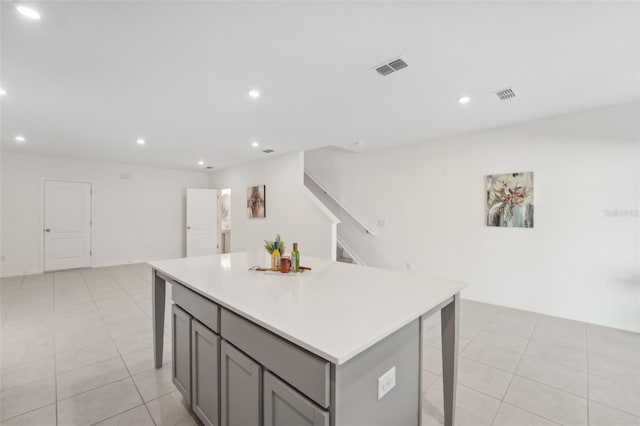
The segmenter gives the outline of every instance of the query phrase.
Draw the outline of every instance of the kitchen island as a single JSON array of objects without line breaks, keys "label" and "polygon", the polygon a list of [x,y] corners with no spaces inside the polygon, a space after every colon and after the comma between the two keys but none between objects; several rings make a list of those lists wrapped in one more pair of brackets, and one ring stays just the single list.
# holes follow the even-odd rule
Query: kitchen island
[{"label": "kitchen island", "polygon": [[445,426],[454,424],[459,316],[459,293],[465,283],[427,277],[420,274],[339,263],[305,256],[303,262],[313,270],[294,275],[261,272],[249,269],[264,264],[264,253],[234,253],[230,254],[150,262],[153,269],[153,312],[155,364],[158,369],[162,364],[165,298],[167,284],[172,286],[172,348],[173,380],[198,417],[207,425],[321,426],[415,426],[421,424],[422,318],[441,311]]}]

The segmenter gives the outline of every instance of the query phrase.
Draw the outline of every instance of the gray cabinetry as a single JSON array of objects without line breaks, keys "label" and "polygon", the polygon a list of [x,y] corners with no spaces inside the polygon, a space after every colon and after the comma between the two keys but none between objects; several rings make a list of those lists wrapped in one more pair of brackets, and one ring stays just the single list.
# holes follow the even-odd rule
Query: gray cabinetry
[{"label": "gray cabinetry", "polygon": [[270,373],[265,371],[264,376],[264,426],[329,426],[329,414],[320,408],[289,386]]},{"label": "gray cabinetry", "polygon": [[319,405],[326,408],[330,402],[330,363],[290,343],[260,327],[235,314],[223,309],[221,313],[221,322],[222,337],[257,361],[267,369],[293,386]]},{"label": "gray cabinetry", "polygon": [[173,344],[172,368],[173,382],[177,388],[183,395],[187,403],[191,404],[191,316],[175,304],[172,307],[172,346]]},{"label": "gray cabinetry", "polygon": [[262,426],[262,370],[261,366],[227,342],[223,340],[221,344],[221,426],[245,426],[249,425]]},{"label": "gray cabinetry", "polygon": [[213,332],[197,321],[192,319],[191,328],[192,332],[191,337],[192,405],[193,410],[205,426],[219,426],[219,412],[218,407],[219,387],[219,358],[220,338]]}]

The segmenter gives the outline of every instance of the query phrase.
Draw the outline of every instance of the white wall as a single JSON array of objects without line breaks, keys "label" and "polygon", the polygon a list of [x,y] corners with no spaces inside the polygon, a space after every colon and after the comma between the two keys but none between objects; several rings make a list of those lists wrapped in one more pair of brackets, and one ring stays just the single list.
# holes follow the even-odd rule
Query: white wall
[{"label": "white wall", "polygon": [[[378,235],[373,237],[341,224],[338,231],[368,264],[401,269],[410,261],[415,269],[439,276],[467,281],[469,286],[462,296],[466,298],[626,329],[640,331],[639,219],[640,105],[634,103],[485,131],[378,152],[356,154],[334,149],[307,152],[305,166],[323,185],[356,214],[374,226],[383,218],[387,227],[377,227]],[[521,171],[534,171],[535,228],[492,228],[484,226],[485,210],[484,175]],[[630,212],[632,216],[606,216],[609,209]]]},{"label": "white wall", "polygon": [[[231,188],[231,250],[235,252],[264,250],[264,240],[273,240],[280,233],[288,253],[292,248],[292,242],[298,242],[302,261],[305,255],[326,258],[332,258],[332,239],[335,232],[335,225],[308,196],[303,181],[304,154],[300,152],[270,158],[233,168],[217,171],[211,174],[211,186],[218,189]],[[247,218],[246,197],[247,186],[266,185],[266,218]]]},{"label": "white wall", "polygon": [[[184,256],[185,189],[189,187],[198,188],[207,188],[209,184],[209,174],[205,172],[196,172],[32,155],[13,152],[1,152],[1,211],[0,250],[5,259],[2,263],[2,276],[41,272],[42,246],[41,247],[43,178],[83,181],[93,182],[93,266],[101,266]],[[121,179],[122,173],[130,174],[131,179]]]}]

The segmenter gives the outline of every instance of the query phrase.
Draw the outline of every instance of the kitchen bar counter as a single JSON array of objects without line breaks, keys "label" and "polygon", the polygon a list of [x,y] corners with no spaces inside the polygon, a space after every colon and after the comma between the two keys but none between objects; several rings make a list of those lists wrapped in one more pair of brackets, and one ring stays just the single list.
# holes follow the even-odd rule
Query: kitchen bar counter
[{"label": "kitchen bar counter", "polygon": [[[299,275],[273,274],[249,270],[253,266],[264,265],[265,253],[234,253],[229,254],[150,262],[154,275],[154,331],[156,367],[162,366],[162,347],[166,281],[171,282],[217,305],[222,313],[221,341],[225,339],[225,315],[234,322],[236,317],[261,330],[328,362],[334,381],[344,376],[343,385],[355,389],[359,377],[346,378],[358,370],[357,364],[362,364],[370,353],[367,371],[390,364],[383,359],[384,346],[396,339],[395,346],[414,345],[418,366],[412,375],[421,376],[420,364],[422,339],[421,318],[442,309],[443,373],[445,392],[445,425],[453,424],[459,317],[459,293],[465,283],[428,277],[416,273],[390,270],[333,262],[305,256],[302,262],[313,269]],[[333,382],[329,393],[333,404],[318,403],[330,413],[331,425],[352,424],[346,418],[357,418],[357,412],[342,417],[336,410],[341,404],[336,393],[348,394],[349,389],[342,389]],[[399,394],[403,393],[400,383],[402,365],[393,365],[397,368]],[[418,408],[420,403],[419,386],[414,397]],[[375,403],[370,401],[366,404],[382,404],[389,395]],[[396,363],[391,353],[388,357],[392,364]],[[376,387],[375,379],[366,389]],[[401,339],[404,332],[408,337],[406,342]],[[415,415],[419,422],[419,410]]]}]

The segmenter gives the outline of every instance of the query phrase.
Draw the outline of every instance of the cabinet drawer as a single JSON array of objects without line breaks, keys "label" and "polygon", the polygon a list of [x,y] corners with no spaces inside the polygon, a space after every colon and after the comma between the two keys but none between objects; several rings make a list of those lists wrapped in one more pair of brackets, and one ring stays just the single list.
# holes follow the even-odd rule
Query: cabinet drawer
[{"label": "cabinet drawer", "polygon": [[216,304],[203,297],[182,285],[173,281],[172,286],[172,297],[173,301],[207,327],[215,332],[219,332],[218,316],[219,308]]},{"label": "cabinet drawer", "polygon": [[221,313],[221,335],[258,362],[293,386],[322,407],[328,407],[330,402],[330,363],[292,344],[264,329],[222,308]]}]

